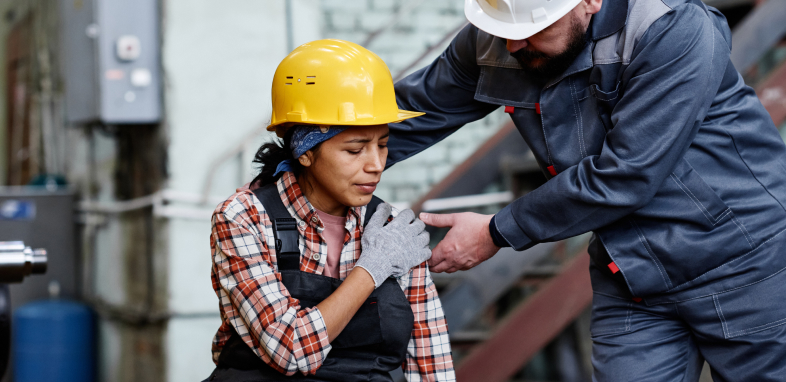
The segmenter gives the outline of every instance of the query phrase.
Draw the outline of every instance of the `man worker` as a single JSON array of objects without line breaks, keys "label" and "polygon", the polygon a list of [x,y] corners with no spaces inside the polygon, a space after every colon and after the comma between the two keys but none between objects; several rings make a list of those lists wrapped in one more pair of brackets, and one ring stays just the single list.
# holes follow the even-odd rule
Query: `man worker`
[{"label": "man worker", "polygon": [[395,85],[400,108],[427,112],[423,117],[392,125],[388,166],[432,146],[465,124],[504,106],[549,180],[491,217],[472,213],[421,216],[428,225],[452,228],[435,249],[430,264],[434,273],[467,270],[493,256],[502,247],[524,250],[542,242],[558,241],[590,231],[595,232],[589,246],[593,297],[592,321],[594,381],[697,381],[705,359],[710,364],[715,381],[786,381],[786,202],[786,147],[766,110],[730,62],[731,34],[723,15],[698,0],[465,0],[465,13],[471,24],[462,30],[438,59]]}]

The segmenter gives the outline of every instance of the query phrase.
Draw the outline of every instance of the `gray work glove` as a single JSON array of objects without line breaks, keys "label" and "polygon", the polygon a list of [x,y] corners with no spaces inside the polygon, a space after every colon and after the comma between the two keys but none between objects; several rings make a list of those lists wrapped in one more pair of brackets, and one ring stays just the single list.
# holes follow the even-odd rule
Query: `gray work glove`
[{"label": "gray work glove", "polygon": [[422,263],[431,257],[431,251],[429,247],[429,234],[425,230],[425,223],[416,218],[413,210],[407,209],[398,214],[393,220],[385,225],[392,211],[389,203],[381,203],[366,225],[361,242],[362,246],[362,252],[356,266],[364,268],[372,277],[377,288],[389,277],[400,277],[408,273],[410,269]]}]

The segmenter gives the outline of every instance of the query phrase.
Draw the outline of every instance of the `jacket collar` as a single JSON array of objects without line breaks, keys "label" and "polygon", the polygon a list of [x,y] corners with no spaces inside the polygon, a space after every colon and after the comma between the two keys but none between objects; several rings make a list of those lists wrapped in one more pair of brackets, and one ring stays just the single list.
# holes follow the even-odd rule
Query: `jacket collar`
[{"label": "jacket collar", "polygon": [[594,48],[594,42],[615,33],[625,26],[627,16],[628,4],[628,0],[604,0],[601,10],[593,16],[589,30],[589,39],[593,40],[587,44],[584,49],[565,72],[547,84],[546,88],[550,87],[559,82],[566,77],[575,73],[591,68],[593,65],[592,53]]},{"label": "jacket collar", "polygon": [[624,27],[626,22],[628,10],[628,0],[604,0],[600,11],[592,17],[591,27],[591,39],[595,41],[611,35],[615,33]]},{"label": "jacket collar", "polygon": [[545,88],[548,88],[563,80],[566,77],[579,72],[589,69],[593,67],[592,53],[594,46],[594,42],[588,42],[580,54],[576,57],[571,65],[560,75],[548,82]]}]

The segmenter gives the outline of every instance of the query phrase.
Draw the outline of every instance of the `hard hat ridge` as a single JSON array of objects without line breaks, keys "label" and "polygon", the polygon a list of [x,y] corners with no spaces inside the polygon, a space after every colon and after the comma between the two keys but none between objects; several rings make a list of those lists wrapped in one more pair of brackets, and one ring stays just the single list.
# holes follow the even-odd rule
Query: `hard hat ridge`
[{"label": "hard hat ridge", "polygon": [[356,44],[344,40],[327,39],[310,42],[295,49],[279,64],[274,76],[272,88],[273,115],[268,130],[275,130],[282,138],[287,128],[294,124],[363,126],[397,122],[424,114],[399,109],[396,103],[392,77],[384,61],[372,52]]},{"label": "hard hat ridge", "polygon": [[582,0],[465,0],[465,15],[470,22],[481,30],[498,37],[514,40],[521,40],[527,38],[551,25],[569,12],[579,4]]}]

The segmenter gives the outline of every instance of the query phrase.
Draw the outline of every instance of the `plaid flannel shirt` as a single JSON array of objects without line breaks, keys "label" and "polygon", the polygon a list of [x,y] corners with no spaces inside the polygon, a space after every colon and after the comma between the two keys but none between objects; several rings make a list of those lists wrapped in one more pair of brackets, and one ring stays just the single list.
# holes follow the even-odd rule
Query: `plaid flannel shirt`
[{"label": "plaid flannel shirt", "polygon": [[[274,240],[272,223],[260,201],[250,191],[246,190],[234,194],[216,208],[212,220],[211,245],[213,260],[211,275],[214,289],[218,297],[222,323],[213,341],[213,359],[215,363],[233,328],[258,356],[271,367],[287,375],[298,373],[313,374],[321,365],[331,348],[323,318],[318,308],[301,309],[299,301],[289,295],[278,272],[274,246],[267,245]],[[438,295],[427,266],[424,262],[398,281],[411,305],[415,320],[405,362],[402,366],[408,381],[456,381],[453,365],[447,325]],[[303,195],[292,173],[287,172],[277,181],[277,187],[287,210],[297,220],[300,234],[301,271],[323,274],[327,257],[327,245],[322,236],[323,227],[316,212]],[[340,259],[339,278],[343,280],[347,277],[361,253],[362,218],[366,207],[349,208],[345,227],[347,231]]]}]

